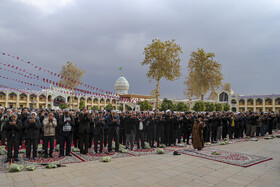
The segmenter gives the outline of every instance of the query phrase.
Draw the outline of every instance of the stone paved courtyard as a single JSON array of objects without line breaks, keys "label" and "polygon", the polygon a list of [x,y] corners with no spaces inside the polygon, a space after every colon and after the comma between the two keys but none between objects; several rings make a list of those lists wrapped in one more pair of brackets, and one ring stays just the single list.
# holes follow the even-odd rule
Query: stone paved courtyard
[{"label": "stone paved courtyard", "polygon": [[265,140],[241,142],[234,144],[214,146],[218,149],[273,158],[274,159],[246,168],[240,167],[205,159],[187,155],[174,156],[170,153],[162,155],[158,155],[154,154],[137,157],[129,157],[114,159],[108,163],[104,163],[97,161],[72,164],[68,164],[66,168],[49,169],[41,168],[32,172],[24,171],[17,173],[0,173],[0,186],[60,186],[119,186],[121,187],[130,186],[134,187],[139,186],[220,186],[263,186],[267,187],[280,186],[280,139]]}]

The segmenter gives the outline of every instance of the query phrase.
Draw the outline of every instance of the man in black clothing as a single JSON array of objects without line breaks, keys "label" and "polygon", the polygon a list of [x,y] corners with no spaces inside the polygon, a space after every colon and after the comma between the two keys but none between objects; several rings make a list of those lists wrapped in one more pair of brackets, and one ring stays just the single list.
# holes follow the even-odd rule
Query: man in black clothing
[{"label": "man in black clothing", "polygon": [[99,152],[102,153],[103,149],[103,133],[104,135],[103,127],[105,123],[105,121],[102,115],[102,112],[99,112],[97,117],[95,117],[94,122],[94,131],[93,129],[94,137],[94,149],[96,154],[98,150],[98,141],[100,141],[100,147]]},{"label": "man in black clothing", "polygon": [[110,114],[110,110],[107,110],[106,118],[106,122],[112,120],[112,122],[108,124],[108,136],[109,134],[108,143],[108,151],[111,152],[112,150],[112,141],[114,138],[115,144],[115,152],[119,152],[119,130],[120,122],[119,117],[114,111],[111,116]]},{"label": "man in black clothing", "polygon": [[89,143],[89,139],[90,127],[91,117],[87,108],[84,108],[83,111],[84,112],[80,114],[80,118],[79,133],[79,141],[80,153],[82,154],[86,154],[88,153]]},{"label": "man in black clothing", "polygon": [[124,111],[121,115],[120,113],[120,122],[119,137],[119,143],[123,145],[125,145],[126,141],[125,131],[124,130],[124,126],[126,122],[126,115]]},{"label": "man in black clothing", "polygon": [[64,148],[66,142],[66,156],[73,156],[71,155],[70,154],[71,150],[72,138],[73,134],[74,120],[72,116],[70,115],[69,110],[70,109],[65,109],[64,114],[63,116],[59,118],[58,127],[59,125],[59,132],[61,132],[60,138],[60,153],[59,157],[65,156],[64,155]]},{"label": "man in black clothing", "polygon": [[6,134],[7,140],[8,150],[6,163],[11,161],[12,157],[12,150],[14,147],[14,160],[15,162],[19,161],[18,157],[19,147],[19,141],[22,125],[21,121],[19,120],[17,114],[12,114],[8,121],[5,125]]}]

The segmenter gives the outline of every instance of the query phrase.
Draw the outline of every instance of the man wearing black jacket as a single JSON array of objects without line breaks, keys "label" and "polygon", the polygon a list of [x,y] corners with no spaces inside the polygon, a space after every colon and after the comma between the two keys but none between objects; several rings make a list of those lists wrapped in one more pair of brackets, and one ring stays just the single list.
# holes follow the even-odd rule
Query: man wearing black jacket
[{"label": "man wearing black jacket", "polygon": [[5,125],[6,134],[7,140],[8,150],[6,163],[11,161],[12,157],[12,150],[14,147],[14,160],[15,162],[19,161],[18,157],[19,147],[19,141],[21,132],[22,124],[20,120],[18,120],[18,118],[17,114],[12,114],[8,121]]},{"label": "man wearing black jacket", "polygon": [[33,147],[33,159],[36,160],[37,160],[37,156],[38,140],[40,132],[41,125],[40,121],[35,112],[32,112],[30,116],[30,117],[27,118],[25,126],[26,132],[26,159],[24,160],[29,160],[31,155],[31,143]]},{"label": "man wearing black jacket", "polygon": [[66,142],[66,156],[73,156],[71,155],[70,155],[72,140],[74,124],[74,120],[72,116],[70,115],[69,110],[70,109],[66,109],[64,110],[64,114],[61,118],[60,116],[58,124],[59,128],[58,131],[61,132],[60,139],[60,153],[59,157],[65,156],[64,155],[64,148]]},{"label": "man wearing black jacket", "polygon": [[93,129],[94,137],[94,149],[96,154],[98,150],[98,141],[100,141],[100,147],[99,152],[102,153],[103,149],[103,139],[104,131],[103,127],[105,123],[105,121],[102,115],[102,112],[99,112],[97,117],[95,117],[94,122],[94,131]]},{"label": "man wearing black jacket", "polygon": [[136,115],[133,111],[133,115],[132,112],[129,112],[129,116],[128,114],[127,119],[125,126],[126,142],[126,148],[128,149],[130,145],[131,150],[133,150],[134,146],[135,135],[136,133],[136,128],[138,121],[136,117]]},{"label": "man wearing black jacket", "polygon": [[108,151],[111,152],[112,150],[112,141],[114,138],[115,144],[115,152],[119,152],[119,130],[120,122],[119,117],[114,111],[111,116],[110,114],[110,110],[107,110],[107,114],[104,116],[107,116],[106,119],[107,122],[110,117],[112,121],[111,125],[107,125],[109,126],[108,131],[109,138],[108,139]]},{"label": "man wearing black jacket", "polygon": [[87,108],[84,108],[83,111],[84,112],[80,114],[80,118],[79,133],[79,139],[80,153],[82,154],[86,154],[88,153],[89,143],[89,139],[90,127],[91,117]]}]

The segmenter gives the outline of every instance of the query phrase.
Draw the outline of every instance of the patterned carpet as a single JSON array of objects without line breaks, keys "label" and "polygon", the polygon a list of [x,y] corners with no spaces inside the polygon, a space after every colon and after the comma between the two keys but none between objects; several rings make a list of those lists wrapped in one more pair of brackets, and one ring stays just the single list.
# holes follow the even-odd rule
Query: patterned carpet
[{"label": "patterned carpet", "polygon": [[[182,154],[198,157],[207,159],[220,162],[237,166],[246,167],[252,166],[272,159],[273,158],[270,158],[259,156],[241,153],[233,152],[211,148],[205,148],[199,151],[195,151],[194,149],[186,149],[179,151]],[[216,155],[212,153],[216,153],[218,155]]]}]

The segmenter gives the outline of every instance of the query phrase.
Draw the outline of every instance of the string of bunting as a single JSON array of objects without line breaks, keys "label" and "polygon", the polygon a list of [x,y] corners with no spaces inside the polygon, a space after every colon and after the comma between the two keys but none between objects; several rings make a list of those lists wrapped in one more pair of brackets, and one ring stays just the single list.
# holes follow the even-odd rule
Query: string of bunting
[{"label": "string of bunting", "polygon": [[[93,86],[86,83],[78,82],[77,81],[66,77],[61,76],[59,73],[56,73],[41,67],[29,61],[26,61],[22,59],[17,56],[12,56],[14,55],[7,54],[4,52],[0,52],[0,54],[16,59],[27,64],[32,66],[37,70],[41,71],[46,72],[55,77],[66,80],[76,83],[76,82],[79,84],[77,85],[83,86],[87,88],[91,88],[90,89],[98,91],[98,90],[103,93],[104,91],[104,90],[99,88],[93,87]],[[108,91],[105,90],[106,95],[107,94],[114,95],[118,95],[118,94]]]},{"label": "string of bunting", "polygon": [[[86,90],[74,88],[73,89],[76,91],[83,92],[85,94],[97,95],[103,97],[107,97],[117,99],[117,96],[111,96],[103,94],[95,93],[97,92],[91,92]],[[42,81],[46,83],[50,83],[56,86],[66,89],[72,89],[72,88],[72,87],[62,84],[58,83],[59,82],[54,81],[44,78],[42,78]],[[19,72],[8,70],[5,68],[0,68],[0,69],[17,74],[25,77],[26,78],[33,79],[36,79],[32,77],[31,76],[25,75]],[[9,64],[5,64],[1,62],[0,63],[0,64],[6,66],[10,68],[13,68],[17,70],[18,68],[16,66],[12,66]],[[40,76],[36,76],[36,78],[37,81],[39,81]]]},{"label": "string of bunting", "polygon": [[[0,78],[4,78],[3,79],[15,81],[19,83],[27,85],[36,87],[40,87],[42,89],[48,89],[47,87],[32,83],[31,83],[24,81],[13,78],[5,77],[7,76],[1,76],[0,74]],[[134,102],[138,102],[139,100],[134,99],[130,100],[132,99],[120,98],[114,98],[117,99],[119,101],[134,103]],[[66,94],[66,93],[69,94],[73,94],[70,92],[59,90],[56,89],[56,91]],[[82,96],[86,97],[88,95],[82,94],[78,94],[74,93],[75,96]],[[95,94],[98,96],[102,97],[102,95],[103,94]],[[76,87],[74,90],[80,91],[80,89],[76,89]],[[55,82],[55,84],[58,82],[53,81],[54,84]],[[103,95],[103,97],[105,97],[106,99],[106,95]],[[107,96],[107,98],[108,98],[112,96]],[[5,69],[0,68],[0,69],[5,70]],[[49,83],[51,83],[50,81]]]}]

